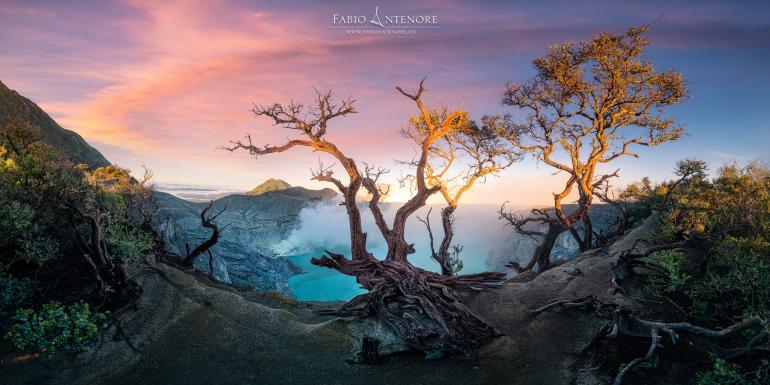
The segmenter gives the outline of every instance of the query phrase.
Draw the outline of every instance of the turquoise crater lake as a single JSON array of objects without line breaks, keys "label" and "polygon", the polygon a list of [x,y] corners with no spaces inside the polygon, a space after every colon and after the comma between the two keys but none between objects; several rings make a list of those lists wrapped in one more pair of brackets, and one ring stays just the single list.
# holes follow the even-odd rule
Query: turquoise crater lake
[{"label": "turquoise crater lake", "polygon": [[[288,283],[295,298],[302,301],[345,301],[366,292],[356,281],[355,277],[346,275],[329,268],[317,266],[311,263],[311,258],[320,256],[325,253],[322,249],[315,252],[286,257],[289,261],[301,268],[302,273],[290,277]],[[469,250],[468,258],[464,259],[464,267],[460,274],[468,274],[486,271],[485,258],[473,258]],[[421,257],[417,252],[409,258],[415,266],[432,271],[438,271],[438,265],[428,257]]]},{"label": "turquoise crater lake", "polygon": [[298,274],[290,277],[288,283],[296,299],[304,301],[341,301],[348,300],[358,295],[366,292],[356,281],[355,277],[345,275],[334,270],[314,265],[310,262],[312,257],[318,257],[323,254],[323,250],[318,250],[316,253],[291,256],[286,259],[298,266],[302,269],[303,273]]}]

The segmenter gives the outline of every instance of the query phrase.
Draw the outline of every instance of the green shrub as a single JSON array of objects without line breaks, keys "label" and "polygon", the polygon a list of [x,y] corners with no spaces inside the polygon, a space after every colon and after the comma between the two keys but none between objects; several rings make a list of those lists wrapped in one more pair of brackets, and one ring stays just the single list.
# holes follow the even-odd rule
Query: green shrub
[{"label": "green shrub", "polygon": [[658,252],[652,255],[652,259],[665,270],[666,274],[665,281],[661,283],[661,289],[667,292],[674,292],[683,288],[691,277],[691,276],[684,271],[684,266],[687,262],[687,256],[681,249],[676,249],[672,250],[666,250]]},{"label": "green shrub", "polygon": [[[111,166],[90,171],[82,165],[73,165],[54,149],[41,144],[22,151],[6,151],[0,138],[0,274],[34,277],[40,288],[36,295],[37,305],[53,300],[59,300],[68,303],[79,301],[97,300],[116,308],[139,293],[127,281],[125,270],[128,264],[134,262],[153,245],[150,238],[152,234],[142,230],[149,228],[152,193],[146,185],[149,173],[141,183],[130,176],[129,170]],[[96,284],[101,289],[105,286],[126,287],[132,290],[92,290]],[[14,309],[6,309],[7,315],[12,315]],[[5,127],[0,123],[0,132]]]},{"label": "green shrub", "polygon": [[767,361],[763,360],[758,370],[746,373],[742,372],[742,367],[736,364],[730,363],[722,359],[716,359],[712,370],[707,372],[702,372],[697,374],[697,385],[760,385],[767,384],[768,379],[768,370],[770,367]]},{"label": "green shrub", "polygon": [[689,242],[688,247],[695,248],[701,251],[689,257],[679,252],[660,253],[652,258],[665,271],[665,277],[657,282],[660,289],[689,297],[690,311],[701,317],[725,327],[741,316],[759,316],[770,319],[770,167],[760,163],[752,162],[744,167],[728,164],[720,168],[715,178],[709,179],[699,177],[686,180],[671,192],[669,203],[661,213],[662,223],[661,235],[665,242],[684,240]]},{"label": "green shrub", "polygon": [[105,236],[106,241],[112,256],[121,260],[128,262],[135,262],[148,250],[152,247],[152,242],[149,235],[135,227],[131,227],[123,224],[117,224],[108,226]]},{"label": "green shrub", "polygon": [[7,201],[3,198],[3,204],[0,208],[0,239],[6,239],[16,235],[20,232],[24,230],[29,226],[33,224],[34,216],[34,211],[30,206],[16,200]]},{"label": "green shrub", "polygon": [[24,305],[27,300],[31,295],[33,287],[31,279],[25,278],[19,279],[12,276],[0,275],[0,324],[3,324],[7,314]]},{"label": "green shrub", "polygon": [[[758,317],[764,321],[763,330],[753,329],[742,333],[742,344],[767,331],[770,318],[770,165],[752,161],[741,167],[734,163],[729,163],[719,169],[713,178],[706,178],[704,163],[697,161],[678,162],[676,173],[680,179],[655,186],[646,181],[629,186],[620,196],[633,204],[660,210],[660,243],[686,242],[686,249],[655,253],[647,261],[660,268],[649,280],[645,290],[656,296],[663,295],[681,306],[681,310],[703,321],[700,326],[720,329],[735,324],[738,320]],[[766,360],[742,358],[741,366],[716,359],[712,371],[697,374],[698,385],[744,384],[770,384],[770,366]]]},{"label": "green shrub", "polygon": [[[0,197],[0,246],[7,252],[13,251],[13,257],[40,265],[56,256],[58,249],[58,243],[45,233],[44,229],[36,223],[35,210],[29,205],[19,201]],[[1,188],[0,192],[5,193]]]},{"label": "green shrub", "polygon": [[104,325],[106,318],[104,314],[91,311],[89,305],[81,302],[66,307],[54,302],[46,304],[38,311],[27,309],[18,310],[12,318],[13,324],[6,335],[15,347],[22,350],[31,349],[38,351],[49,360],[57,352],[61,350],[72,353],[88,352],[97,341],[99,336],[99,331]]}]

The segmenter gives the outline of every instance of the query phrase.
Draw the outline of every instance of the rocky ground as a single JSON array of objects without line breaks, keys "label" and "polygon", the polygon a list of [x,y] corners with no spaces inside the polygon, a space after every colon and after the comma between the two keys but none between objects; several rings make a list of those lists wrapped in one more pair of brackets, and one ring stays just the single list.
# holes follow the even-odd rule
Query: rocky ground
[{"label": "rocky ground", "polygon": [[[145,289],[145,296],[136,309],[123,314],[107,335],[117,335],[105,341],[95,351],[75,357],[65,357],[49,362],[6,355],[0,369],[2,384],[91,384],[110,385],[135,384],[456,384],[566,384],[583,364],[579,354],[601,325],[601,321],[587,314],[558,308],[532,317],[531,310],[555,298],[573,298],[591,294],[620,302],[633,309],[635,304],[611,293],[609,266],[619,252],[629,247],[634,240],[650,234],[652,221],[647,221],[607,248],[590,251],[529,281],[522,276],[493,291],[465,294],[465,300],[474,311],[506,335],[491,343],[468,358],[446,358],[428,361],[414,351],[388,355],[380,365],[353,364],[362,334],[374,335],[383,341],[383,353],[405,349],[397,339],[375,321],[314,316],[311,311],[335,303],[302,303],[276,295],[254,292],[241,292],[229,286],[206,283],[204,279],[158,263],[149,263],[135,274]],[[609,374],[601,371],[585,371],[574,382],[578,384],[610,383]],[[677,379],[657,378],[655,384],[678,384]]]}]

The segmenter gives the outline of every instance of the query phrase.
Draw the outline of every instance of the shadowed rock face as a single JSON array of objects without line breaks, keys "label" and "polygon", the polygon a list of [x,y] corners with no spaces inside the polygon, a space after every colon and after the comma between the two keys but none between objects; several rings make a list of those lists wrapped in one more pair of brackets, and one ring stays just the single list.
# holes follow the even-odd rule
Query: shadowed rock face
[{"label": "shadowed rock face", "polygon": [[77,164],[82,163],[94,168],[109,165],[109,161],[98,151],[87,143],[81,136],[74,132],[63,128],[38,106],[33,102],[0,82],[0,125],[6,124],[11,118],[15,118],[22,122],[28,122],[39,129],[43,142],[59,150],[71,161]]},{"label": "shadowed rock face", "polygon": [[[297,217],[302,208],[312,202],[332,198],[337,194],[328,189],[316,191],[295,186],[284,190],[266,192],[256,196],[232,195],[215,200],[210,212],[215,213],[225,210],[215,221],[221,228],[225,227],[217,244],[212,248],[214,275],[217,280],[227,283],[252,286],[259,290],[273,291],[284,294],[290,294],[288,280],[290,276],[299,273],[299,269],[281,256],[275,255],[271,248],[285,238],[295,226]],[[155,224],[169,250],[184,256],[185,245],[189,244],[191,249],[210,237],[211,231],[201,226],[199,214],[207,204],[189,202],[165,193],[157,192],[159,210],[155,218]],[[204,252],[194,265],[204,271],[209,271],[208,255]]]}]

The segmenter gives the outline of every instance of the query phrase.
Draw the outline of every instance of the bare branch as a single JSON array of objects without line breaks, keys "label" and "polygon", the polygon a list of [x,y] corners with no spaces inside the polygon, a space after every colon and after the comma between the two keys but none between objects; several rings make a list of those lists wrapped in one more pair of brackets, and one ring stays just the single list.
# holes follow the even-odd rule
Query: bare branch
[{"label": "bare branch", "polygon": [[396,86],[395,88],[403,95],[411,99],[416,101],[419,100],[424,90],[424,82],[427,78],[428,77],[424,77],[420,82],[419,85],[418,90],[415,94],[411,94],[404,91],[403,90],[400,86]]},{"label": "bare branch", "polygon": [[182,263],[188,266],[192,266],[199,255],[210,250],[218,241],[221,233],[225,228],[220,228],[215,221],[220,215],[226,211],[227,207],[223,207],[218,213],[212,215],[208,213],[213,208],[213,200],[211,200],[207,207],[202,210],[200,214],[201,225],[206,228],[212,230],[212,234],[208,239],[197,246],[189,253],[189,246],[187,254],[182,261]]}]

